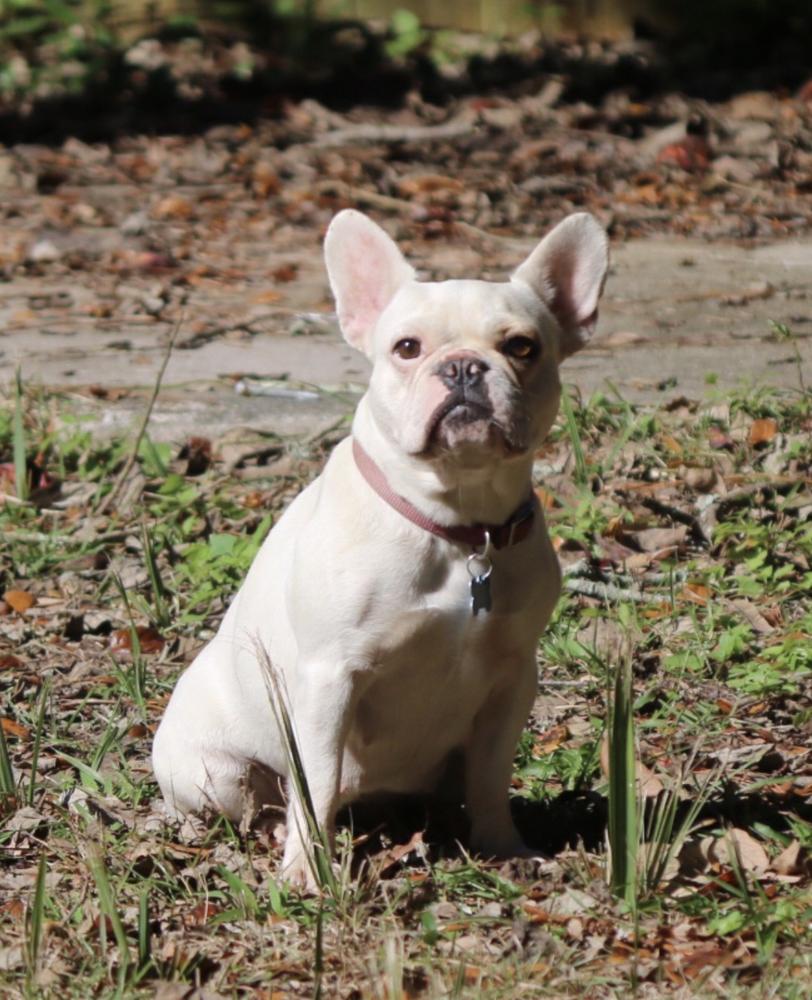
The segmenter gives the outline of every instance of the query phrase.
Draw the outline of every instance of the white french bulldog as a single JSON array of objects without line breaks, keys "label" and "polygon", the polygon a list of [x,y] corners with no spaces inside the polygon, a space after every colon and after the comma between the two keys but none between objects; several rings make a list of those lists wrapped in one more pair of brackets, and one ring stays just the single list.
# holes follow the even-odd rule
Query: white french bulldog
[{"label": "white french bulldog", "polygon": [[[548,234],[506,283],[464,280],[421,283],[387,234],[359,211],[345,210],[334,218],[325,237],[325,258],[343,335],[373,363],[370,385],[355,414],[351,436],[335,448],[322,474],[295,499],[267,538],[215,636],[180,678],[155,738],[152,763],[170,812],[176,816],[211,807],[238,821],[243,812],[247,775],[265,801],[279,800],[278,785],[290,769],[267,672],[272,670],[288,704],[316,820],[331,836],[338,808],[371,793],[419,793],[433,790],[452,751],[462,751],[465,762],[464,802],[470,819],[472,848],[488,856],[529,855],[512,821],[508,794],[514,750],[537,691],[536,646],[560,592],[560,570],[530,483],[534,453],[555,419],[560,397],[558,363],[590,338],[608,263],[607,237],[590,214],[572,214]],[[311,837],[295,782],[289,781],[283,877],[314,887]]]}]

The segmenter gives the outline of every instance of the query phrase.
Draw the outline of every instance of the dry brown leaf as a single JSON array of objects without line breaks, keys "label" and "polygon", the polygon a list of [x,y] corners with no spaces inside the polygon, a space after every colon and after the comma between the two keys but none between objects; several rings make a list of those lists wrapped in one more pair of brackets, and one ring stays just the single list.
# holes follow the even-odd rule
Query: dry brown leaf
[{"label": "dry brown leaf", "polygon": [[382,864],[378,874],[381,875],[388,871],[404,858],[413,852],[421,852],[424,848],[423,830],[418,830],[412,836],[407,843],[395,845],[385,852],[382,858]]},{"label": "dry brown leaf", "polygon": [[681,525],[671,528],[651,528],[625,533],[624,538],[632,542],[645,552],[655,552],[680,546],[684,543],[687,536],[688,529],[687,525]]},{"label": "dry brown leaf", "polygon": [[154,207],[153,214],[157,219],[187,220],[191,218],[194,212],[194,206],[190,200],[180,195],[170,195],[160,200]]},{"label": "dry brown leaf", "polygon": [[730,601],[730,604],[741,614],[757,633],[766,635],[771,633],[775,630],[753,603],[747,599],[742,598]]},{"label": "dry brown leaf", "polygon": [[682,474],[686,486],[698,492],[704,493],[712,491],[717,482],[718,474],[715,468],[699,467],[687,467]]},{"label": "dry brown leaf", "polygon": [[664,449],[670,453],[676,455],[681,455],[683,451],[683,446],[674,436],[668,433],[662,433],[660,436],[660,442]]},{"label": "dry brown leaf", "polygon": [[272,275],[273,279],[279,283],[286,283],[294,281],[298,277],[299,267],[297,263],[289,262],[280,266],[273,270]]},{"label": "dry brown leaf", "polygon": [[208,900],[202,900],[183,915],[183,922],[186,927],[199,927],[205,925],[210,919],[224,911],[222,907]]},{"label": "dry brown leaf", "polygon": [[399,195],[404,198],[417,197],[421,195],[431,195],[440,192],[448,192],[459,193],[464,190],[464,183],[457,178],[436,174],[421,174],[401,179],[398,183],[397,187]]},{"label": "dry brown leaf", "polygon": [[692,980],[700,976],[708,969],[715,969],[727,967],[735,961],[735,955],[727,948],[710,943],[704,943],[696,946],[690,951],[683,955],[676,953],[675,960],[670,965],[676,972],[677,981],[684,979]]},{"label": "dry brown leaf", "polygon": [[[136,631],[141,653],[153,653],[158,652],[164,647],[165,639],[154,629],[147,626],[137,626]],[[128,628],[114,630],[110,636],[110,650],[115,653],[132,653],[132,631]]]},{"label": "dry brown leaf", "polygon": [[0,903],[0,913],[10,918],[16,922],[20,921],[24,918],[26,911],[26,906],[22,899],[14,897]]},{"label": "dry brown leaf", "polygon": [[273,304],[279,302],[283,297],[280,292],[272,289],[266,289],[251,296],[250,301],[254,304]]},{"label": "dry brown leaf", "polygon": [[[746,831],[739,828],[731,828],[722,838],[709,838],[713,842],[708,845],[708,856],[710,860],[732,867],[738,863],[744,871],[755,873],[764,873],[769,867],[769,859],[764,847]],[[702,845],[709,839],[703,838]]]},{"label": "dry brown leaf", "polygon": [[36,602],[34,595],[22,590],[11,589],[3,592],[3,601],[18,613],[23,613],[33,607]]},{"label": "dry brown leaf", "polygon": [[707,604],[711,594],[710,588],[703,584],[689,583],[685,584],[680,594],[681,598],[695,604],[703,605]]},{"label": "dry brown leaf", "polygon": [[484,972],[479,966],[471,965],[465,965],[463,974],[465,983],[468,985],[478,985],[482,983],[484,976]]},{"label": "dry brown leaf", "polygon": [[[662,782],[656,774],[652,771],[641,761],[637,760],[635,766],[638,791],[644,798],[655,797],[663,791],[664,787]],[[608,734],[604,734],[600,747],[599,759],[601,770],[604,776],[608,778],[609,774],[609,741]]]},{"label": "dry brown leaf", "polygon": [[780,875],[789,876],[803,875],[811,870],[809,854],[799,841],[793,840],[774,860],[771,867],[773,871]]},{"label": "dry brown leaf", "polygon": [[666,146],[658,153],[656,160],[658,164],[672,165],[689,172],[701,172],[708,169],[710,160],[710,150],[706,139],[701,135],[687,135],[684,139]]},{"label": "dry brown leaf", "polygon": [[1,718],[0,724],[4,733],[8,735],[23,739],[27,738],[30,733],[28,728],[15,720],[8,718]]},{"label": "dry brown leaf", "polygon": [[212,442],[206,437],[191,436],[187,441],[179,453],[179,458],[186,461],[185,476],[191,476],[200,475],[208,469],[212,460]]},{"label": "dry brown leaf", "polygon": [[254,194],[261,198],[265,198],[269,196],[278,194],[281,189],[281,182],[279,177],[272,165],[265,161],[259,160],[255,165],[252,174],[252,187]]},{"label": "dry brown leaf", "polygon": [[748,444],[753,447],[769,443],[778,434],[778,425],[776,420],[772,418],[761,418],[753,421],[748,434]]},{"label": "dry brown leaf", "polygon": [[642,762],[638,761],[636,765],[636,776],[638,784],[638,791],[644,798],[655,797],[661,793],[664,787],[662,782],[657,775],[653,772]]},{"label": "dry brown leaf", "polygon": [[583,920],[577,917],[573,917],[567,922],[565,930],[568,936],[574,940],[579,941],[583,938],[584,930],[584,925]]},{"label": "dry brown leaf", "polygon": [[533,750],[534,756],[543,756],[552,753],[568,739],[570,735],[569,729],[564,725],[558,725],[544,732],[534,741]]}]

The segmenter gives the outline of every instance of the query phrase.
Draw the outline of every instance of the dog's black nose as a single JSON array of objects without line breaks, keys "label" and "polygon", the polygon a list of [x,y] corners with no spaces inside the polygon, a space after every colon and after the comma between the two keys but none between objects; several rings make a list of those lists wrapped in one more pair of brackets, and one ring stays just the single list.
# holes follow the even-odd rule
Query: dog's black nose
[{"label": "dog's black nose", "polygon": [[490,367],[487,362],[480,358],[468,356],[450,358],[440,364],[434,372],[449,389],[470,388],[478,386],[481,382],[485,373]]}]

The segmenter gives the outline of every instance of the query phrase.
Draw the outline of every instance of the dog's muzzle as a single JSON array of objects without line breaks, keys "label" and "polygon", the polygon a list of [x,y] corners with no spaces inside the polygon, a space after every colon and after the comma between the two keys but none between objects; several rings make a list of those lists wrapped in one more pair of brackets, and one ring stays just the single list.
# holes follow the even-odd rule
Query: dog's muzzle
[{"label": "dog's muzzle", "polygon": [[434,370],[434,374],[449,391],[447,397],[434,413],[431,420],[431,433],[434,433],[441,423],[447,421],[458,425],[490,420],[493,415],[493,409],[485,381],[485,376],[491,367],[486,360],[472,354],[463,354],[444,359]]}]

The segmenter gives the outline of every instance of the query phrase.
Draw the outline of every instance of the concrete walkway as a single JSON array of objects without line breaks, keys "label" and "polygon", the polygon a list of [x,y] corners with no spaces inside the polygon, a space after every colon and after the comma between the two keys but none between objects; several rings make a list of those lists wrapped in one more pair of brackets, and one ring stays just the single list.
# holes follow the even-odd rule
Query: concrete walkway
[{"label": "concrete walkway", "polygon": [[[610,383],[631,401],[663,401],[678,395],[701,399],[712,380],[720,387],[759,384],[798,389],[800,379],[812,386],[812,241],[772,244],[751,249],[692,240],[636,240],[613,248],[613,263],[603,303],[598,334],[590,347],[566,363],[561,376],[587,396]],[[285,435],[317,433],[348,412],[366,382],[367,362],[342,342],[331,313],[321,257],[316,246],[297,250],[291,245],[284,258],[298,269],[295,281],[286,286],[284,305],[254,304],[248,312],[238,290],[212,282],[206,293],[217,316],[235,315],[235,326],[197,336],[194,329],[181,331],[167,370],[150,431],[155,438],[179,441],[193,433],[213,437],[238,424]],[[119,394],[110,390],[152,386],[163,356],[170,324],[139,315],[137,324],[116,336],[86,322],[61,320],[15,330],[13,318],[20,301],[47,294],[54,302],[67,293],[81,306],[82,289],[56,281],[47,285],[41,276],[20,279],[0,288],[0,384],[8,384],[18,364],[25,379],[66,390],[102,434],[129,426],[143,409],[145,392]],[[499,276],[507,273],[532,246],[515,243],[494,254],[435,243],[418,246],[413,253],[423,272],[433,276]],[[786,324],[796,336],[792,341],[777,339],[770,322]],[[90,385],[102,388],[102,399],[85,392]],[[241,394],[236,388],[254,390],[263,394]]]}]

